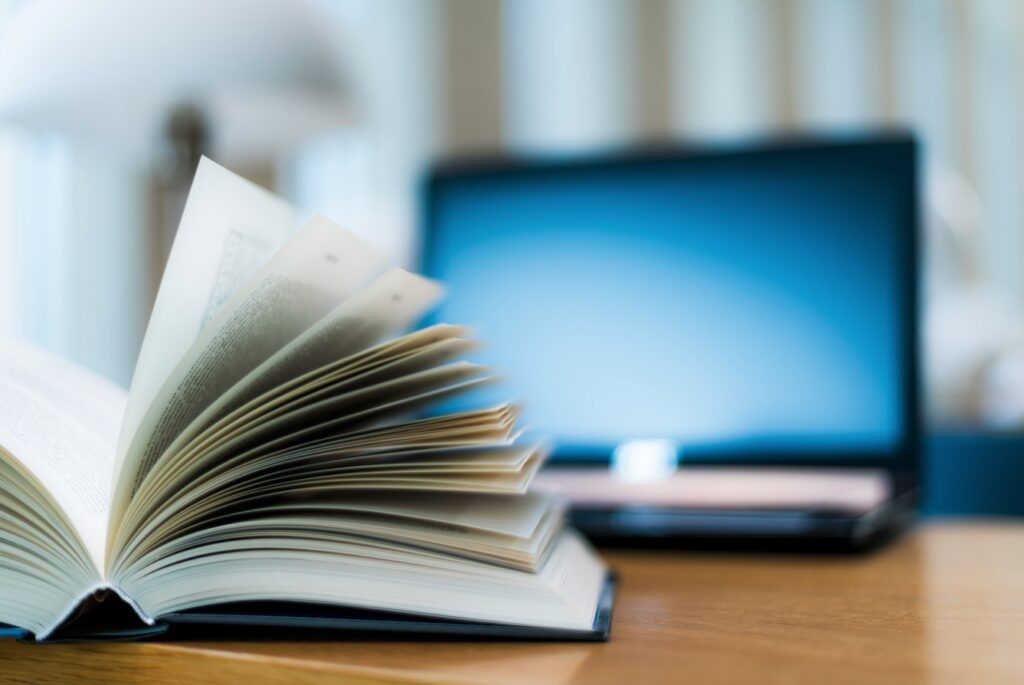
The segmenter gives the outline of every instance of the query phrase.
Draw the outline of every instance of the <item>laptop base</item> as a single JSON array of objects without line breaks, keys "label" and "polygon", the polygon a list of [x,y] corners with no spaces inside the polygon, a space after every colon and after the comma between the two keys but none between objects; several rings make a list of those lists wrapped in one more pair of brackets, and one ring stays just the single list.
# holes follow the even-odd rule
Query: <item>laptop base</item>
[{"label": "laptop base", "polygon": [[668,479],[652,483],[622,483],[606,469],[592,468],[556,468],[543,472],[537,481],[543,486],[559,490],[570,501],[572,523],[599,545],[622,547],[828,552],[857,551],[876,548],[905,528],[916,518],[918,489],[897,490],[884,471],[849,469],[840,470],[791,468],[705,467],[682,468]]}]

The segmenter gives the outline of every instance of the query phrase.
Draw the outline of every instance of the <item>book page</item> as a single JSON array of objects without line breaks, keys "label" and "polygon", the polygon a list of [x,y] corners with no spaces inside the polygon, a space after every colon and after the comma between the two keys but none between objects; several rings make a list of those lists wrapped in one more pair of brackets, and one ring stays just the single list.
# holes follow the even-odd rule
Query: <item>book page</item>
[{"label": "book page", "polygon": [[552,510],[561,511],[561,502],[551,493],[529,492],[520,496],[500,496],[469,494],[454,496],[433,493],[399,492],[380,491],[369,493],[351,493],[342,501],[279,503],[266,508],[266,512],[311,511],[349,511],[376,515],[386,518],[407,518],[437,524],[442,528],[452,527],[474,529],[499,535],[526,538],[533,534],[546,514]]},{"label": "book page", "polygon": [[386,268],[386,262],[367,244],[325,218],[317,216],[301,229],[208,323],[158,391],[131,438],[118,471],[112,511],[115,521],[119,521],[130,499],[152,467],[172,442],[202,411],[265,360],[297,337]]},{"label": "book page", "polygon": [[59,504],[96,566],[98,574],[102,572],[117,435],[126,402],[124,390],[76,366],[35,348],[10,340],[0,343],[0,446],[31,472]]},{"label": "book page", "polygon": [[116,470],[120,469],[131,441],[146,411],[170,374],[205,327],[238,289],[263,266],[299,224],[298,215],[292,207],[267,191],[237,176],[204,157],[198,166],[149,322],[132,380],[128,405],[119,437]]},{"label": "book page", "polygon": [[212,603],[285,599],[474,621],[579,630],[591,629],[608,570],[585,541],[571,529],[553,539],[540,567],[533,573],[381,541],[345,540],[327,536],[302,538],[274,535],[211,544],[182,552],[155,573],[140,572],[120,579],[124,587],[150,616],[159,616]]},{"label": "book page", "polygon": [[170,452],[183,447],[203,429],[255,398],[324,366],[364,349],[381,337],[405,328],[418,319],[441,297],[442,289],[439,284],[395,266],[330,312],[301,335],[286,345],[253,370],[211,404],[181,433],[170,447]]}]

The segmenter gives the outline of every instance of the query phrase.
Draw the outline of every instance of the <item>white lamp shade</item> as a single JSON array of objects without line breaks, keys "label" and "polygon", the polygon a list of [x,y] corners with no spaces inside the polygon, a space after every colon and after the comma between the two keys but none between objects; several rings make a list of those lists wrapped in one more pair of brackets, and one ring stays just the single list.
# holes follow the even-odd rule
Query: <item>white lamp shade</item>
[{"label": "white lamp shade", "polygon": [[33,0],[14,16],[0,39],[0,119],[77,136],[85,136],[143,160],[150,158],[174,108],[184,104],[196,106],[210,126],[213,150],[222,160],[262,159],[322,129],[344,125],[348,118],[336,66],[338,60],[320,26],[319,17],[306,3],[293,0]]}]

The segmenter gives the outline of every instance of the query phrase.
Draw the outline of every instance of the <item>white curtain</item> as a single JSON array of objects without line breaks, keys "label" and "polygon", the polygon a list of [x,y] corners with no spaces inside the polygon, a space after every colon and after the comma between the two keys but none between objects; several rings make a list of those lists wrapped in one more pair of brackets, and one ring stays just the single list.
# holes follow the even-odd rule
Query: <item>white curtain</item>
[{"label": "white curtain", "polygon": [[142,176],[100,152],[76,148],[53,136],[9,128],[0,131],[0,334],[20,337],[75,361],[125,386],[129,382],[149,305],[146,187]]},{"label": "white curtain", "polygon": [[[123,385],[129,382],[148,308],[146,187],[138,171],[122,165],[102,151],[75,147],[53,135],[0,125],[0,334],[23,338],[78,362]],[[17,0],[0,1],[0,28],[21,2]]]},{"label": "white curtain", "polygon": [[[357,118],[355,125],[312,141],[280,165],[280,187],[301,205],[326,213],[370,237],[405,264],[415,263],[416,190],[428,162],[449,150],[580,151],[660,138],[741,138],[797,129],[845,131],[904,123],[920,134],[927,154],[929,213],[949,235],[931,243],[954,246],[962,255],[928,255],[935,282],[967,278],[1002,295],[1016,317],[1024,313],[1024,133],[1024,3],[1013,0],[472,0],[472,12],[466,0],[317,0],[331,21],[341,69],[349,75]],[[0,329],[32,338],[125,383],[144,323],[148,216],[145,177],[96,153],[69,149],[57,140],[0,129]],[[0,0],[0,21],[16,2]]]},{"label": "white curtain", "polygon": [[433,0],[325,0],[316,3],[330,22],[338,47],[338,70],[347,76],[356,122],[341,131],[328,132],[308,142],[281,166],[281,191],[301,207],[324,214],[370,239],[398,263],[412,265],[415,258],[416,184],[429,160],[439,154],[442,103],[440,98],[439,17],[440,3]]}]

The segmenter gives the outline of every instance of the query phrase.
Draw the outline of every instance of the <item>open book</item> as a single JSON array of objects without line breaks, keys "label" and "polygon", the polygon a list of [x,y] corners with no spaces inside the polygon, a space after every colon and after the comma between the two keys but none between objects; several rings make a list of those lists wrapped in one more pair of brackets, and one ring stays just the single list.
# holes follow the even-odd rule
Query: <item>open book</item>
[{"label": "open book", "polygon": [[25,345],[7,341],[0,350],[0,620],[38,638],[137,636],[195,624],[357,628],[597,639],[607,635],[611,593],[607,570],[581,537],[563,526],[563,508],[553,496],[526,489],[545,456],[543,445],[524,442],[518,435],[516,406],[506,405],[448,412],[430,409],[489,380],[488,370],[463,359],[474,345],[464,327],[440,324],[402,335],[442,294],[438,284],[390,265],[361,240],[319,215],[300,228],[295,210],[276,197],[204,159],[197,172],[127,394],[80,368]]}]

